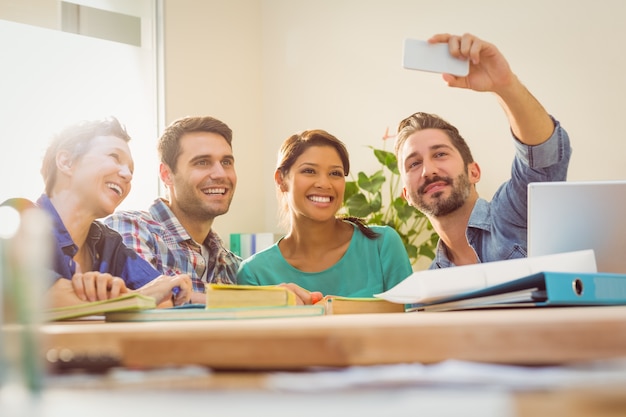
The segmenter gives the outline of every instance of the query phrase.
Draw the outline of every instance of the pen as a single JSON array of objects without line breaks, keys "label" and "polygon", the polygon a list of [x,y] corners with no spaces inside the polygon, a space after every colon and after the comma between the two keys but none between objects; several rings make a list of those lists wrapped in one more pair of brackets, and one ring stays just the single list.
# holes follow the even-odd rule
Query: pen
[{"label": "pen", "polygon": [[172,288],[172,295],[171,300],[172,298],[172,302],[175,306],[175,300],[178,295],[179,294],[181,289],[180,286],[176,286]]}]

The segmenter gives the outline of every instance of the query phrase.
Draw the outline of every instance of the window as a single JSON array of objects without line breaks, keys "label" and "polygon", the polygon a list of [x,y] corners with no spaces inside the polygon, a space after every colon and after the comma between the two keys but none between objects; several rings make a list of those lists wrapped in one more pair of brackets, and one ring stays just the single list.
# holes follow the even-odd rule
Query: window
[{"label": "window", "polygon": [[156,0],[93,0],[71,1],[45,0],[0,0],[0,51],[2,55],[0,69],[0,175],[2,182],[0,201],[12,197],[24,197],[34,200],[43,192],[43,182],[39,173],[42,157],[52,135],[66,125],[80,120],[114,115],[126,126],[132,138],[130,145],[135,161],[135,174],[132,191],[121,207],[142,207],[148,205],[159,193],[159,182],[157,172],[156,140],[161,118],[158,39],[160,2]]}]

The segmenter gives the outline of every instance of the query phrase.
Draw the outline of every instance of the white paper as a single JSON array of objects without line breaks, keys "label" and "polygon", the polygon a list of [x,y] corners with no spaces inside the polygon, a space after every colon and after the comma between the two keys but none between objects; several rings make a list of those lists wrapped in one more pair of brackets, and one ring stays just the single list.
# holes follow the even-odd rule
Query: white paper
[{"label": "white paper", "polygon": [[273,374],[268,381],[268,386],[274,390],[304,392],[337,391],[353,389],[393,387],[436,387],[452,389],[480,389],[493,388],[512,392],[528,390],[551,390],[581,387],[613,386],[626,383],[626,361],[618,360],[567,366],[530,367],[511,365],[493,364],[454,360],[448,360],[439,363],[427,365],[415,363],[369,366],[357,366],[336,370],[325,370],[317,372],[297,373],[281,372]]},{"label": "white paper", "polygon": [[470,291],[474,291],[520,278],[539,272],[597,272],[594,250],[584,250],[550,255],[476,264],[471,265],[415,272],[399,284],[387,291],[373,296],[392,302],[405,304],[429,302],[439,298],[451,296]]}]

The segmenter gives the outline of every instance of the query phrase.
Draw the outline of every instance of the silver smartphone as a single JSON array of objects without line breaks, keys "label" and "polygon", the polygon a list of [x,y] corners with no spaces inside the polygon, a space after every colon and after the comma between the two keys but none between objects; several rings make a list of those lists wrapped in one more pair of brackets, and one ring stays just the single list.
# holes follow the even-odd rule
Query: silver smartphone
[{"label": "silver smartphone", "polygon": [[469,72],[469,60],[460,59],[454,57],[449,53],[448,44],[446,43],[431,44],[426,41],[414,39],[405,39],[404,43],[403,64],[404,68],[408,69],[439,73],[446,73],[458,76],[466,76]]}]

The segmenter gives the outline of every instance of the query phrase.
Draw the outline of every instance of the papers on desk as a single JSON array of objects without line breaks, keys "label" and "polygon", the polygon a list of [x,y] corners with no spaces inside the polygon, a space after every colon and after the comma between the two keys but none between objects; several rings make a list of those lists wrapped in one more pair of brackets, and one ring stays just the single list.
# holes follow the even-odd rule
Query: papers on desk
[{"label": "papers on desk", "polygon": [[467,292],[479,290],[545,271],[589,273],[597,272],[594,250],[583,250],[558,254],[468,265],[441,269],[420,271],[416,272],[391,289],[374,296],[396,303],[407,304],[426,303]]},{"label": "papers on desk", "polygon": [[409,386],[476,389],[480,387],[502,390],[537,390],[597,386],[612,386],[626,384],[626,360],[621,360],[581,364],[574,366],[530,367],[483,363],[455,360],[448,360],[435,364],[427,365],[416,363],[370,366],[354,366],[342,369],[302,373],[278,372],[271,375],[267,381],[268,388],[281,391],[318,392],[370,388],[392,387],[399,388]]}]

